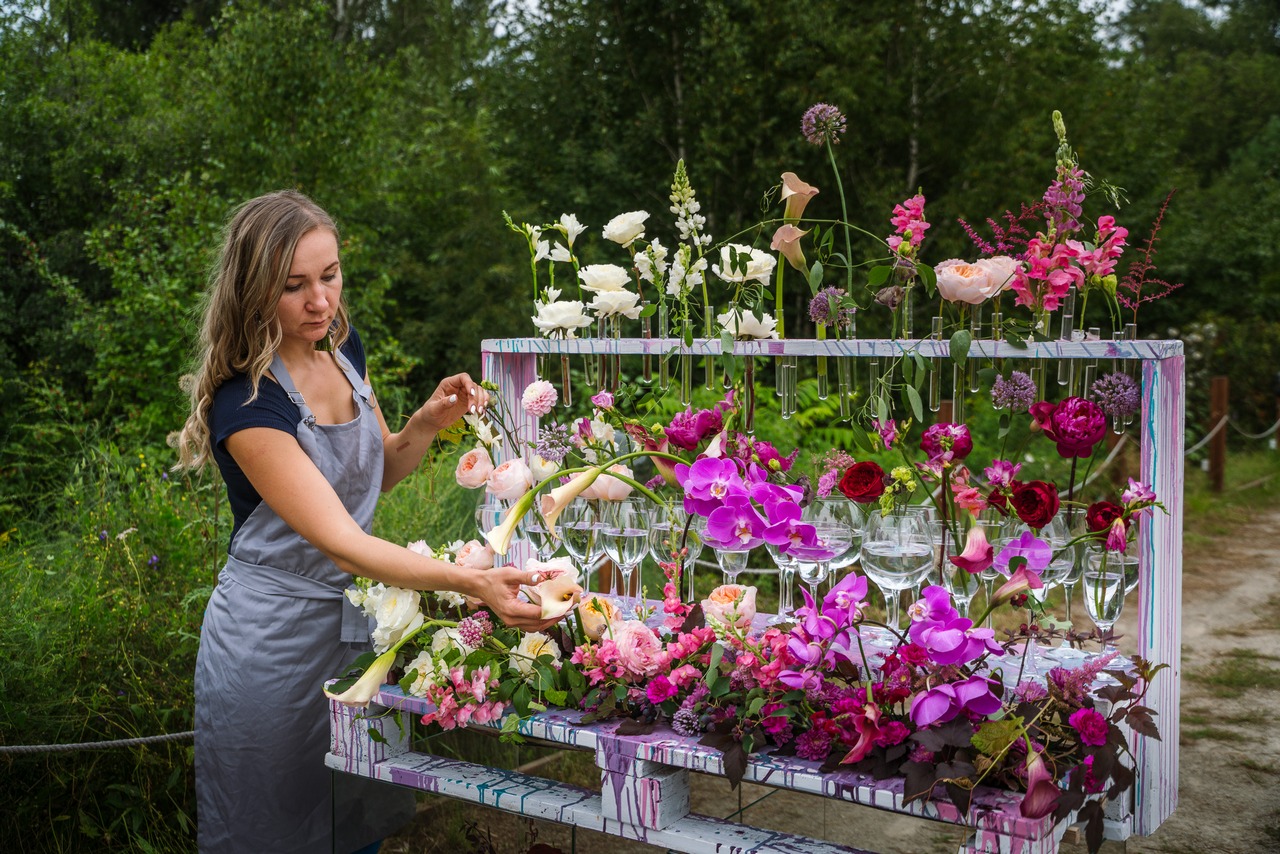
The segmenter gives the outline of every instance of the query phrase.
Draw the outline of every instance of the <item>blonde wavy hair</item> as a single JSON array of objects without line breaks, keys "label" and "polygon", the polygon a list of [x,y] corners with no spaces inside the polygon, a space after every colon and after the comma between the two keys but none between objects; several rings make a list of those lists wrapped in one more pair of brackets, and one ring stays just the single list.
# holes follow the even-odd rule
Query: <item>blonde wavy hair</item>
[{"label": "blonde wavy hair", "polygon": [[[257,398],[260,382],[268,370],[282,338],[277,311],[299,239],[318,227],[340,235],[332,218],[306,195],[287,189],[254,198],[236,207],[224,229],[222,245],[201,302],[202,325],[193,371],[180,381],[190,400],[190,412],[183,428],[174,439],[179,457],[175,470],[198,469],[211,463],[210,413],[216,389],[235,374],[247,374],[253,390],[247,402]],[[350,323],[345,301],[340,298],[330,339],[334,348],[340,347],[349,335]]]}]

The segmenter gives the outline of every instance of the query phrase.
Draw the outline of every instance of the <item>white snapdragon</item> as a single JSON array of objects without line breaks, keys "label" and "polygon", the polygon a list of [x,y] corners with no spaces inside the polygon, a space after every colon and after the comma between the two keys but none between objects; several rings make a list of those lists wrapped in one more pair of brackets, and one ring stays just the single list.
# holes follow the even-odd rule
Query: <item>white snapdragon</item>
[{"label": "white snapdragon", "polygon": [[667,270],[666,260],[668,255],[668,250],[655,238],[645,249],[643,253],[638,253],[635,258],[635,263],[639,276],[642,280],[660,285]]},{"label": "white snapdragon", "polygon": [[692,248],[682,243],[677,249],[669,270],[669,276],[666,287],[666,294],[682,298],[703,284],[707,263],[705,258],[692,259]]}]

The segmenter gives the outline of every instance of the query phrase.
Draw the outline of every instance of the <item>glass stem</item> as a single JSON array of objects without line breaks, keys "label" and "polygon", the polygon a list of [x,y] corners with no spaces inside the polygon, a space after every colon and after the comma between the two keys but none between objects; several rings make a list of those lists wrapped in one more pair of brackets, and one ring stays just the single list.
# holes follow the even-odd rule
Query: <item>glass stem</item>
[{"label": "glass stem", "polygon": [[[1069,343],[1072,339],[1076,291],[1074,287],[1069,290],[1063,299],[1061,309],[1061,330],[1060,339]],[[1075,360],[1069,359],[1058,359],[1058,376],[1057,381],[1059,385],[1069,385],[1071,381],[1071,370]]]},{"label": "glass stem", "polygon": [[[981,336],[982,325],[981,318],[981,304],[970,306],[970,326],[971,340],[976,342]],[[972,350],[970,357],[966,359],[968,376],[968,385],[969,391],[975,393],[979,391],[978,368],[978,360],[972,356]]]},{"label": "glass stem", "polygon": [[755,373],[755,356],[746,356],[744,366],[744,384],[745,410],[743,415],[745,432],[749,435],[754,435],[754,416],[756,404]]},{"label": "glass stem", "polygon": [[569,354],[561,354],[561,378],[562,382],[561,399],[561,403],[563,407],[567,408],[572,406],[572,389]]},{"label": "glass stem", "polygon": [[[929,381],[929,408],[931,412],[938,412],[941,406],[941,385],[942,359],[935,356],[932,360],[932,368]],[[931,326],[931,337],[936,341],[941,341],[943,332],[943,318],[939,316],[933,316]]]},{"label": "glass stem", "polygon": [[[651,383],[653,377],[652,373],[651,356],[647,349],[642,358],[642,369],[643,379],[646,384]],[[645,316],[641,318],[641,338],[647,340],[652,337],[651,330],[651,317]]]}]

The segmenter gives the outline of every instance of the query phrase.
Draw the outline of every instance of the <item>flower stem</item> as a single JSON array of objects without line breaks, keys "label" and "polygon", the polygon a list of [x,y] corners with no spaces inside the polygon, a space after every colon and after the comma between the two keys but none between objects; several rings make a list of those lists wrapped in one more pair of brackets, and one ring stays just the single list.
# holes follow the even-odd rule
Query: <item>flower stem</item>
[{"label": "flower stem", "polygon": [[827,140],[826,146],[836,182],[841,203],[842,221],[846,247],[846,270],[847,292],[852,294],[853,269],[849,220],[845,195],[839,169],[837,165],[831,141]]}]

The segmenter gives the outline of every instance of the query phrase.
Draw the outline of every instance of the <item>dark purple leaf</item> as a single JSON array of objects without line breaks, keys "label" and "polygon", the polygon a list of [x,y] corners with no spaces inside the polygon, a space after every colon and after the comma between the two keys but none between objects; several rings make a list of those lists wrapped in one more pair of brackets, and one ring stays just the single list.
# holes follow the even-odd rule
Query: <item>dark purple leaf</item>
[{"label": "dark purple leaf", "polygon": [[748,764],[748,756],[747,752],[740,743],[735,742],[723,752],[723,765],[726,777],[729,781],[732,789],[736,789],[745,774]]},{"label": "dark purple leaf", "polygon": [[928,799],[937,780],[937,767],[929,763],[917,762],[908,762],[901,765],[905,776],[904,795],[904,805],[923,798]]},{"label": "dark purple leaf", "polygon": [[626,719],[620,723],[615,732],[616,735],[625,736],[630,736],[647,735],[652,733],[656,724],[629,719]]},{"label": "dark purple leaf", "polygon": [[701,628],[705,626],[705,621],[701,605],[700,603],[695,603],[683,622],[679,631],[686,634],[696,628]]}]

